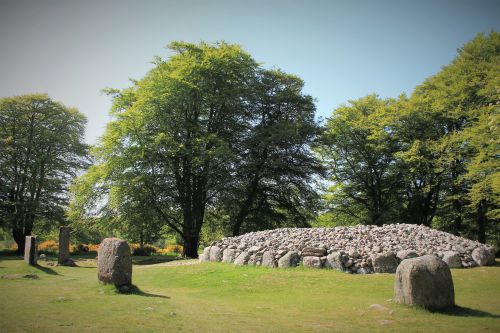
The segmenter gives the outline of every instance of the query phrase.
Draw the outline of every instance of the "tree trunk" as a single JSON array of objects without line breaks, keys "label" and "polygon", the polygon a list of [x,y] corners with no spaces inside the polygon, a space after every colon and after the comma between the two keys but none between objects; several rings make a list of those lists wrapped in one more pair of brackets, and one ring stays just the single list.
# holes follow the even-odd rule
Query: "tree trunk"
[{"label": "tree trunk", "polygon": [[481,200],[478,205],[477,210],[477,219],[478,237],[478,241],[482,243],[486,243],[486,226],[487,220],[486,213],[487,211],[486,200]]},{"label": "tree trunk", "polygon": [[184,237],[183,256],[189,258],[198,258],[199,235],[190,235]]},{"label": "tree trunk", "polygon": [[17,249],[16,253],[21,254],[21,255],[24,254],[25,240],[25,235],[22,228],[13,228],[12,235],[17,245]]}]

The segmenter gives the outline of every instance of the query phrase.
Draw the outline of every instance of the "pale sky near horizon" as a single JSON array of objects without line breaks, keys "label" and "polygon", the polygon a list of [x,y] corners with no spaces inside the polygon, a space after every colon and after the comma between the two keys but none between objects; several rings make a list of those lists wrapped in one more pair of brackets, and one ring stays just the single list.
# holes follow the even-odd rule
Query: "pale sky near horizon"
[{"label": "pale sky near horizon", "polygon": [[240,45],[266,67],[278,67],[305,80],[305,92],[317,99],[317,117],[328,117],[336,107],[368,94],[376,93],[383,97],[395,97],[404,92],[409,93],[426,78],[436,73],[455,57],[457,49],[480,32],[500,31],[500,1],[430,0],[332,1],[296,1],[274,0],[260,1],[228,0],[142,1],[90,0],[86,1],[38,0],[0,0],[0,97],[32,93],[47,93],[54,99],[77,108],[88,117],[86,141],[94,144],[105,127],[111,102],[109,97],[99,92],[105,87],[124,88],[130,84],[129,78],[141,79],[152,66],[150,62],[156,55],[167,56],[166,45],[173,40],[214,42],[222,40]]}]

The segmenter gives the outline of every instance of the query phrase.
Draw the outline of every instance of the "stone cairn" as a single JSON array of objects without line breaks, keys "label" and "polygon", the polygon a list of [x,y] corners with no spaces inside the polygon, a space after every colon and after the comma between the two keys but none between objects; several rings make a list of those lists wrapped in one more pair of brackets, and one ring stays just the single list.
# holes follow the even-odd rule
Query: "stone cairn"
[{"label": "stone cairn", "polygon": [[26,236],[25,239],[24,260],[27,264],[35,266],[37,263],[38,256],[37,255],[37,237],[35,236]]},{"label": "stone cairn", "polygon": [[126,290],[132,285],[132,264],[130,247],[126,241],[116,238],[105,238],[100,244],[98,252],[98,281],[105,284],[113,284],[121,290]]},{"label": "stone cairn", "polygon": [[75,262],[70,258],[70,236],[71,228],[68,226],[61,226],[59,232],[58,265],[67,266],[75,266]]},{"label": "stone cairn", "polygon": [[494,249],[481,243],[423,226],[407,224],[392,224],[379,227],[362,225],[351,227],[319,228],[288,228],[254,232],[235,237],[229,237],[213,243],[205,248],[200,261],[220,261],[237,265],[260,265],[268,267],[294,267],[302,263],[303,266],[314,268],[331,268],[358,274],[381,273],[395,273],[401,260],[428,255],[434,255],[440,258],[450,267],[455,268],[495,264]]}]

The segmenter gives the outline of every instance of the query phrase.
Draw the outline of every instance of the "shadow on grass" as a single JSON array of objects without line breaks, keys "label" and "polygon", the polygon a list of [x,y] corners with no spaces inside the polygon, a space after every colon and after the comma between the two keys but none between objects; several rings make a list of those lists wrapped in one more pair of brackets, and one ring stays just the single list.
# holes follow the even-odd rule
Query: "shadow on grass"
[{"label": "shadow on grass", "polygon": [[170,299],[170,297],[169,296],[154,294],[148,293],[141,290],[135,285],[133,285],[127,288],[120,287],[122,288],[117,288],[117,292],[120,294],[131,295],[135,295],[147,297],[161,298]]},{"label": "shadow on grass", "polygon": [[172,256],[159,256],[145,257],[133,256],[132,259],[132,263],[135,265],[149,265],[161,263],[170,262],[176,260],[176,257]]},{"label": "shadow on grass", "polygon": [[453,308],[448,310],[438,311],[434,311],[435,313],[439,313],[444,315],[462,317],[479,317],[496,318],[496,319],[500,318],[500,315],[492,314],[492,313],[480,310],[468,308],[466,307],[456,306]]},{"label": "shadow on grass", "polygon": [[51,269],[51,268],[38,265],[34,265],[36,266],[31,266],[38,269],[42,271],[47,274],[52,275],[62,275]]}]

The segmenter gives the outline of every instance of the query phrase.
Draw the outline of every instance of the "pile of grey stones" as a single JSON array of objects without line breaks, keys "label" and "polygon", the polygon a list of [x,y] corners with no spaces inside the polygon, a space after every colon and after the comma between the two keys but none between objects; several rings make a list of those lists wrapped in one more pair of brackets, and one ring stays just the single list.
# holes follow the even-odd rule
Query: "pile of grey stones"
[{"label": "pile of grey stones", "polygon": [[318,228],[287,228],[254,232],[235,237],[228,237],[216,242],[205,248],[199,261],[206,261],[232,263],[236,265],[259,265],[273,268],[280,267],[286,268],[301,265],[312,268],[332,268],[355,274],[386,273],[394,273],[402,260],[427,255],[439,256],[450,268],[469,268],[477,266],[491,265],[495,263],[494,248],[481,243],[423,226],[407,224],[391,224],[382,226],[360,225],[352,227]]}]

